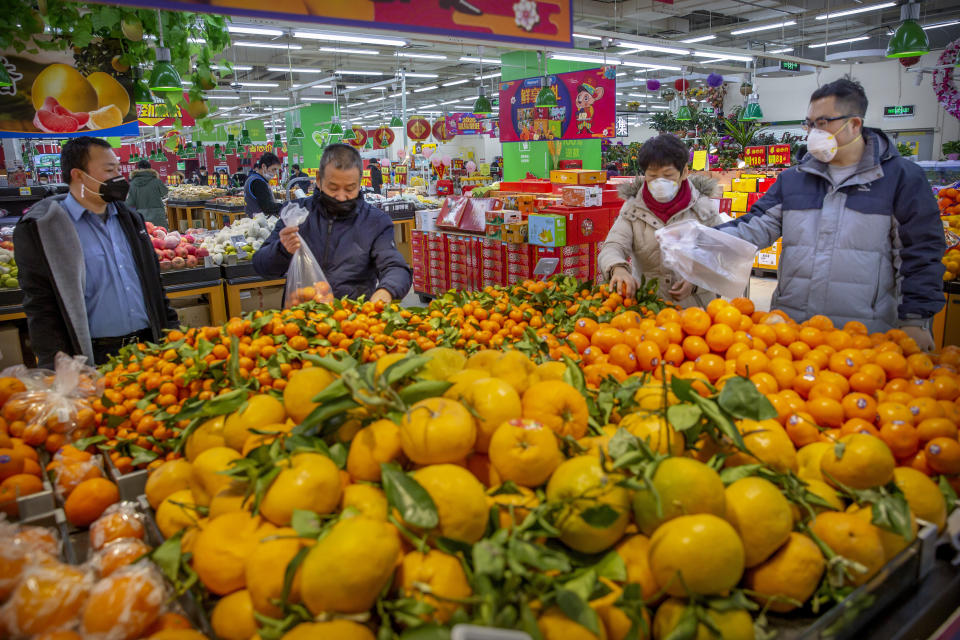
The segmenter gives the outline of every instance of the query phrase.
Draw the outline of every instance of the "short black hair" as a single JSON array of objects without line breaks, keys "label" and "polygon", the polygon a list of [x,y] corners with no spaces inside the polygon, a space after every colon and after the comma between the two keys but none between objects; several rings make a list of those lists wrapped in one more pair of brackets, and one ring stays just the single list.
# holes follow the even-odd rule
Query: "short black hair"
[{"label": "short black hair", "polygon": [[811,102],[820,99],[833,96],[841,113],[859,116],[863,118],[866,114],[868,102],[865,92],[861,83],[848,74],[839,79],[821,86],[810,97]]},{"label": "short black hair", "polygon": [[149,161],[145,159],[142,159],[138,161],[137,165],[138,169],[150,169],[151,165]]},{"label": "short black hair", "polygon": [[63,179],[67,184],[71,183],[71,173],[73,168],[77,168],[83,171],[87,171],[89,159],[89,148],[92,146],[97,146],[108,149],[112,148],[108,142],[100,138],[88,136],[81,136],[79,137],[71,138],[62,147],[60,160]]},{"label": "short black hair", "polygon": [[637,154],[637,163],[642,173],[646,173],[647,167],[655,167],[674,166],[678,171],[682,172],[689,162],[689,151],[680,138],[672,134],[664,133],[649,140],[643,144]]},{"label": "short black hair", "polygon": [[258,159],[255,165],[257,167],[267,167],[279,164],[281,164],[281,162],[277,155],[276,155],[271,152],[266,152]]},{"label": "short black hair", "polygon": [[300,165],[298,164],[293,164],[292,167],[293,170],[298,171],[300,170]]},{"label": "short black hair", "polygon": [[343,170],[356,169],[361,177],[363,173],[363,162],[358,150],[348,144],[336,143],[326,147],[321,157],[317,175],[319,179],[323,179],[326,166],[332,163],[335,169]]}]

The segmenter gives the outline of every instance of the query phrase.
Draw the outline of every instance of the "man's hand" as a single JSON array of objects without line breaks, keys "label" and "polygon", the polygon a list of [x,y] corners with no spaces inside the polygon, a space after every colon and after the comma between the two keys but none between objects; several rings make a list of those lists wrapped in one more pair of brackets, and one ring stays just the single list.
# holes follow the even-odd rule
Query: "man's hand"
[{"label": "man's hand", "polygon": [[610,290],[615,291],[625,298],[632,298],[635,294],[639,285],[637,281],[627,269],[621,266],[613,268],[610,281]]},{"label": "man's hand", "polygon": [[900,328],[906,333],[908,337],[913,339],[921,350],[926,352],[930,352],[934,351],[936,347],[930,331],[924,327],[913,325],[905,325]]},{"label": "man's hand", "polygon": [[386,289],[380,288],[374,292],[370,299],[373,302],[382,301],[385,305],[389,305],[392,301],[392,296]]},{"label": "man's hand", "polygon": [[279,232],[279,236],[282,246],[292,255],[301,245],[301,239],[298,233],[299,226],[291,226],[289,227],[285,227]]},{"label": "man's hand", "polygon": [[692,283],[684,280],[678,280],[668,292],[675,300],[680,300],[687,297],[692,293],[694,286]]}]

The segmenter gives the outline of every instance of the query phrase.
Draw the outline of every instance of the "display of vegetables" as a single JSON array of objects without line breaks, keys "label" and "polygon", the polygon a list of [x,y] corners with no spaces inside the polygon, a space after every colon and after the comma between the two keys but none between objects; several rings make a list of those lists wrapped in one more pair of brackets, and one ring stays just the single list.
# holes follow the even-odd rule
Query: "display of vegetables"
[{"label": "display of vegetables", "polygon": [[19,286],[17,277],[18,273],[18,268],[14,256],[14,246],[12,241],[7,240],[0,242],[0,288],[8,288],[17,289]]},{"label": "display of vegetables", "polygon": [[[226,255],[237,254],[238,245],[249,257],[257,251],[272,231],[278,220],[277,216],[269,216],[261,213],[251,218],[243,218],[208,236],[201,242],[200,248],[208,251],[214,263],[218,265],[222,264]],[[243,236],[245,242],[241,244],[235,240],[239,236]]]}]

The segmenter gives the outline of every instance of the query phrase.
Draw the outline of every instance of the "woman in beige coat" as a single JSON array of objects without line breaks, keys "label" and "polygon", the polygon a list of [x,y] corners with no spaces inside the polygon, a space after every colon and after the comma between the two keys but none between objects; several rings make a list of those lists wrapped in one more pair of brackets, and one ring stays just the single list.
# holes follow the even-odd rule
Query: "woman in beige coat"
[{"label": "woman in beige coat", "polygon": [[710,227],[720,224],[722,220],[711,198],[717,186],[717,182],[705,176],[688,176],[687,164],[689,153],[682,141],[672,134],[663,134],[643,144],[638,154],[638,163],[643,174],[632,183],[620,187],[620,194],[626,200],[598,256],[599,267],[603,278],[622,295],[630,297],[636,292],[641,274],[648,280],[655,278],[659,281],[659,296],[685,307],[705,306],[718,295],[710,291],[699,289],[663,267],[659,244],[654,232],[664,227],[690,218]]}]

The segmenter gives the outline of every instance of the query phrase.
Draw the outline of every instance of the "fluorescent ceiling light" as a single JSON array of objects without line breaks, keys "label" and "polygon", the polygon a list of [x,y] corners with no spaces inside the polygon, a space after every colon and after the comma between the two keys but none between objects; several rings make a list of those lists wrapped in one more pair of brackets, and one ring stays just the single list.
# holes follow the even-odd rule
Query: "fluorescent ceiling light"
[{"label": "fluorescent ceiling light", "polygon": [[619,72],[616,74],[616,78],[617,77],[627,76],[629,74],[625,72]]},{"label": "fluorescent ceiling light", "polygon": [[697,64],[703,65],[707,65],[712,64],[723,61],[730,60],[729,58],[723,57],[714,58],[707,60],[702,61],[698,61]]},{"label": "fluorescent ceiling light", "polygon": [[469,82],[469,79],[460,79],[462,80],[457,80],[444,83],[440,86],[446,87],[453,86],[466,83]]},{"label": "fluorescent ceiling light", "polygon": [[424,105],[420,108],[427,109],[425,108],[430,108],[438,106],[439,105],[435,103],[433,104]]},{"label": "fluorescent ceiling light", "polygon": [[586,40],[599,41],[603,38],[596,36],[584,34],[573,33],[573,37],[582,39]]},{"label": "fluorescent ceiling light", "polygon": [[[233,91],[229,91],[216,92],[210,91],[212,92],[207,92],[207,95],[217,96],[218,95],[227,95],[232,96],[237,94]],[[243,93],[253,94],[256,93],[271,93],[266,90],[261,90],[245,89],[243,90],[239,90]]]},{"label": "fluorescent ceiling light", "polygon": [[432,85],[424,87],[414,89],[414,93],[424,92],[434,90],[439,88],[439,86],[437,85]]},{"label": "fluorescent ceiling light", "polygon": [[333,47],[320,47],[318,50],[322,52],[362,55],[379,55],[380,52],[375,50],[361,49],[345,49]]},{"label": "fluorescent ceiling light", "polygon": [[323,70],[318,68],[307,68],[295,67],[291,68],[277,67],[267,67],[267,71],[272,72],[276,72],[285,73],[291,71],[295,73],[323,73]]},{"label": "fluorescent ceiling light", "polygon": [[441,105],[458,104],[463,103],[464,101],[460,99],[455,99],[457,100],[452,100],[440,103]]},{"label": "fluorescent ceiling light", "polygon": [[237,25],[228,25],[227,28],[228,32],[235,33],[253,35],[273,36],[276,37],[281,36],[285,33],[282,30],[265,28],[252,27]]},{"label": "fluorescent ceiling light", "polygon": [[397,92],[389,95],[388,97],[394,98],[403,96],[402,92]]},{"label": "fluorescent ceiling light", "polygon": [[244,87],[254,87],[271,88],[275,88],[279,87],[279,83],[261,82],[239,82],[240,85]]},{"label": "fluorescent ceiling light", "polygon": [[785,48],[775,49],[768,52],[766,53],[775,54],[784,53],[788,53],[793,51],[793,47],[787,47]]},{"label": "fluorescent ceiling light", "polygon": [[191,44],[206,44],[206,40],[202,38],[194,38],[192,37],[187,39],[187,42]]},{"label": "fluorescent ceiling light", "polygon": [[665,65],[646,63],[627,61],[622,61],[623,66],[647,69],[656,70],[662,70],[681,71],[681,66]]},{"label": "fluorescent ceiling light", "polygon": [[679,42],[686,43],[695,43],[708,41],[716,38],[717,36],[713,34],[709,34],[711,35],[706,35],[682,40]]},{"label": "fluorescent ceiling light", "polygon": [[868,36],[861,36],[857,37],[822,43],[816,44],[811,44],[807,46],[810,48],[825,48],[823,47],[838,45],[861,41],[870,39]]},{"label": "fluorescent ceiling light", "polygon": [[274,43],[248,42],[232,42],[233,46],[249,47],[256,48],[265,48],[289,50],[301,50],[303,46],[294,44]]},{"label": "fluorescent ceiling light", "polygon": [[627,94],[631,97],[646,98],[652,97],[648,94],[636,93],[631,93]]},{"label": "fluorescent ceiling light", "polygon": [[476,80],[483,80],[500,77],[502,73],[498,72],[497,72],[489,74],[475,77]]},{"label": "fluorescent ceiling light", "polygon": [[[243,65],[233,65],[233,71],[249,71],[253,69],[253,66]],[[221,66],[216,67],[221,71],[228,71],[229,69],[225,66]]]},{"label": "fluorescent ceiling light", "polygon": [[500,59],[490,58],[484,58],[468,56],[461,56],[458,61],[465,62],[478,63],[489,64],[493,64],[500,65],[501,63]]},{"label": "fluorescent ceiling light", "polygon": [[730,54],[723,54],[716,52],[702,52],[698,51],[693,53],[693,56],[698,57],[716,58],[722,60],[731,60],[747,62],[753,62],[753,56],[745,56]]},{"label": "fluorescent ceiling light", "polygon": [[252,99],[259,101],[286,101],[290,98],[285,97],[263,96],[259,96]]},{"label": "fluorescent ceiling light", "polygon": [[928,30],[941,28],[955,25],[960,24],[960,20],[951,21],[942,23],[923,26],[923,30]]},{"label": "fluorescent ceiling light", "polygon": [[851,15],[893,7],[898,4],[895,2],[884,2],[884,3],[834,12],[816,16],[815,20],[824,20]]},{"label": "fluorescent ceiling light", "polygon": [[657,105],[654,105],[647,108],[658,110],[667,110],[671,108],[667,106],[665,106]]},{"label": "fluorescent ceiling light", "polygon": [[208,98],[212,100],[240,100],[240,97],[235,95],[231,96],[232,95],[212,95],[208,94]]},{"label": "fluorescent ceiling light", "polygon": [[621,64],[620,58],[610,57],[603,58],[605,57],[586,55],[554,53],[549,56],[554,60],[590,63],[598,63],[616,65]]},{"label": "fluorescent ceiling light", "polygon": [[308,97],[303,97],[299,100],[306,102],[327,102],[331,103],[335,101],[333,98]]},{"label": "fluorescent ceiling light", "polygon": [[792,20],[788,20],[780,23],[751,27],[735,30],[730,32],[731,35],[738,35],[782,28],[796,25],[796,22]]},{"label": "fluorescent ceiling light", "polygon": [[382,101],[386,99],[385,97],[378,97],[366,101],[368,104]]},{"label": "fluorescent ceiling light", "polygon": [[650,51],[678,55],[688,55],[692,52],[688,49],[684,49],[647,44],[619,41],[618,46],[638,51]]},{"label": "fluorescent ceiling light", "polygon": [[431,79],[440,77],[437,74],[433,73],[405,72],[406,77],[419,78],[429,78]]},{"label": "fluorescent ceiling light", "polygon": [[413,53],[398,51],[397,56],[417,59],[436,60],[446,60],[448,56],[436,54],[431,54]]},{"label": "fluorescent ceiling light", "polygon": [[292,37],[306,39],[312,39],[339,42],[349,42],[365,44],[370,44],[401,47],[406,45],[408,41],[394,38],[366,36],[357,36],[345,34],[333,33],[322,33],[303,31],[295,31]]},{"label": "fluorescent ceiling light", "polygon": [[378,71],[356,70],[338,70],[334,73],[342,75],[349,75],[372,76],[380,76],[384,75],[383,72]]}]

